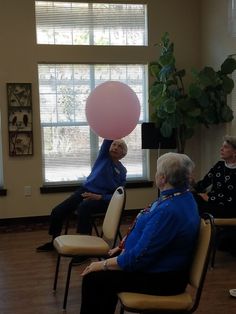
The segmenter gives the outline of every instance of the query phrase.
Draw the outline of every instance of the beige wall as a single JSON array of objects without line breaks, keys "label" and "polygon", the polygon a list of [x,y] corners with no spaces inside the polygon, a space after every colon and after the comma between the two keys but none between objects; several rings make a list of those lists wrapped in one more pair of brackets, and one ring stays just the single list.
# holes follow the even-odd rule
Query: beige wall
[{"label": "beige wall", "polygon": [[[93,57],[87,47],[61,47],[58,54],[58,47],[37,47],[35,35],[34,16],[34,0],[0,0],[0,104],[2,120],[2,128],[4,175],[4,186],[7,190],[7,196],[0,198],[0,218],[36,216],[49,214],[52,207],[66,197],[68,193],[48,194],[40,194],[40,186],[42,186],[41,159],[41,141],[39,115],[39,98],[37,86],[37,62],[93,62]],[[150,13],[149,26],[150,41],[148,48],[140,48],[138,54],[131,48],[121,48],[118,54],[111,54],[105,47],[97,47],[96,55],[100,57],[101,62],[119,61],[134,62],[148,62],[157,58],[159,51],[154,46],[160,39],[165,30],[169,32],[174,42],[178,68],[184,68],[188,71],[193,67],[199,67],[202,50],[205,60],[217,63],[231,48],[219,49],[218,54],[215,53],[216,43],[216,37],[220,32],[214,33],[211,25],[207,28],[207,32],[203,38],[203,47],[201,51],[201,35],[200,18],[201,0],[149,0],[148,4]],[[6,87],[6,82],[32,82],[33,109],[34,155],[30,157],[8,157],[8,137]],[[152,201],[156,194],[155,188],[128,190],[127,201],[127,208],[140,208]],[[204,0],[202,6],[209,13],[204,13],[203,18],[204,29],[212,8],[217,2],[217,9],[219,15],[223,13],[223,5],[226,1],[221,0],[217,1]],[[200,165],[200,151],[197,144],[200,139],[200,130],[192,141],[188,142],[187,153]],[[152,151],[150,155],[151,167],[151,179],[154,178],[157,151]],[[24,197],[24,186],[32,185],[32,197]],[[214,24],[218,18],[215,8],[213,18],[208,22]],[[208,41],[212,47],[208,49]],[[209,41],[214,34],[214,40]],[[222,44],[222,38],[217,42]],[[220,33],[223,37],[225,33]]]},{"label": "beige wall", "polygon": [[[232,38],[228,26],[228,6],[231,0],[202,0],[201,17],[202,15],[201,26],[201,44],[202,64],[205,65],[207,64],[213,66],[216,70],[219,66],[229,54],[236,53],[236,38]],[[199,144],[201,155],[201,173],[204,174],[211,165],[219,159],[219,149],[221,145],[223,136],[226,134],[236,135],[236,120],[234,119],[231,123],[213,127],[208,130],[203,128],[201,132],[201,140]],[[236,87],[231,98],[230,96],[229,100],[232,101],[232,108],[236,114]],[[236,77],[234,73],[234,78]]]}]

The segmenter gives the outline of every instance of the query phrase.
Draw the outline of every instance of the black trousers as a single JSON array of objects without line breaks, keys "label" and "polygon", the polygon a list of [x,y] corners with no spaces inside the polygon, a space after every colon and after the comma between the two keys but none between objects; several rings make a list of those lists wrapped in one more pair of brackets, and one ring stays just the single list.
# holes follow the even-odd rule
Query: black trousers
[{"label": "black trousers", "polygon": [[125,291],[151,294],[156,295],[172,295],[180,293],[184,291],[187,285],[188,279],[188,274],[184,272],[151,273],[126,272],[124,271],[107,271],[91,272],[83,278],[82,287],[82,297],[80,314],[112,314],[115,312],[117,301],[117,292]]},{"label": "black trousers", "polygon": [[193,191],[193,195],[198,206],[199,215],[204,214],[202,213],[206,212],[210,213],[214,218],[236,218],[236,208],[233,207],[231,208],[221,205],[215,205],[204,200],[201,196],[194,192]]},{"label": "black trousers", "polygon": [[50,217],[50,221],[49,234],[53,236],[53,238],[61,234],[63,224],[67,217],[71,216],[71,213],[76,212],[78,218],[77,227],[77,231],[82,234],[91,234],[92,231],[91,216],[94,213],[105,213],[107,209],[109,202],[102,200],[84,200],[81,194],[87,190],[82,187],[75,191],[71,196],[55,207],[52,211]]}]

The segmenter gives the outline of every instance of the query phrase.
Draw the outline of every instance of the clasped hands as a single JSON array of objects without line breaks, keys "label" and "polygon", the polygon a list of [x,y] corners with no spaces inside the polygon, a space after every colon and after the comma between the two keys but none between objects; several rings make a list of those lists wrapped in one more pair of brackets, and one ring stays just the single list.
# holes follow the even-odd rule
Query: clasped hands
[{"label": "clasped hands", "polygon": [[[98,262],[93,262],[89,265],[82,271],[81,276],[85,276],[87,274],[91,272],[100,271],[104,270],[104,261],[96,261]],[[109,258],[116,256],[120,251],[120,249],[118,246],[114,248],[109,250],[108,253]]]},{"label": "clasped hands", "polygon": [[81,274],[81,276],[85,276],[87,274],[91,272],[100,271],[104,270],[103,269],[103,261],[96,261],[98,262],[93,262],[88,265],[83,271]]},{"label": "clasped hands", "polygon": [[198,193],[198,194],[204,201],[208,201],[209,199],[209,197],[207,193]]},{"label": "clasped hands", "polygon": [[86,201],[86,199],[89,200],[100,200],[102,199],[102,195],[93,193],[91,192],[85,192],[80,195],[83,197]]}]

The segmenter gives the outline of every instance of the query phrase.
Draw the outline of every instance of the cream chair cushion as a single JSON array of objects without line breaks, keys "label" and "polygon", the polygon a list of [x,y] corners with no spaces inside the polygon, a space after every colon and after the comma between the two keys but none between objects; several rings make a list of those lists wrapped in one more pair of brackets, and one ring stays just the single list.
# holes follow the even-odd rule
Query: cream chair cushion
[{"label": "cream chair cushion", "polygon": [[171,310],[188,310],[192,305],[192,298],[190,294],[186,292],[183,293],[175,296],[159,296],[136,293],[122,292],[118,294],[118,295],[124,306],[128,308],[136,308],[140,310],[141,311],[146,309],[151,310],[157,310],[155,309],[162,310],[166,309]]},{"label": "cream chair cushion", "polygon": [[93,256],[99,256],[106,255],[110,249],[108,243],[101,238],[96,236],[86,235],[63,235],[54,239],[53,243],[59,255],[79,256],[88,255],[92,257]]}]

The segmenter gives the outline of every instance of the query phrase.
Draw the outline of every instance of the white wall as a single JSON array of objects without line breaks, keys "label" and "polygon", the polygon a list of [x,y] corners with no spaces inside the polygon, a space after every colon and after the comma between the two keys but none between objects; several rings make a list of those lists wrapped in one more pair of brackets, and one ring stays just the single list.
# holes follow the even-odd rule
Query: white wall
[{"label": "white wall", "polygon": [[[231,0],[202,0],[201,15],[201,43],[202,65],[208,65],[213,66],[216,70],[229,54],[236,53],[236,39],[231,36],[228,26],[228,6]],[[200,149],[201,153],[201,174],[204,174],[219,158],[219,150],[222,143],[222,139],[225,134],[229,134],[236,135],[236,120],[234,119],[231,123],[212,127],[210,129],[202,128],[201,133]],[[236,115],[236,87],[231,98],[229,98],[230,103],[232,97],[232,107]]]}]

